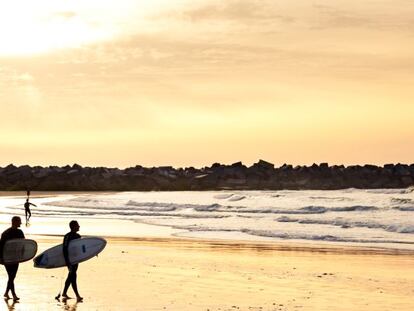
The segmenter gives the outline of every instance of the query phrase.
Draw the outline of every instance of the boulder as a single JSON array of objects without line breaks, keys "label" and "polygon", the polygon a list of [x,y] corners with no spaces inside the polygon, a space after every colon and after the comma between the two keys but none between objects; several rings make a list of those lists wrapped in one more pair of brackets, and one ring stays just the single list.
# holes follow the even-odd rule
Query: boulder
[{"label": "boulder", "polygon": [[273,170],[274,168],[274,164],[271,163],[260,159],[259,162],[258,162],[252,165],[254,166],[264,170]]}]

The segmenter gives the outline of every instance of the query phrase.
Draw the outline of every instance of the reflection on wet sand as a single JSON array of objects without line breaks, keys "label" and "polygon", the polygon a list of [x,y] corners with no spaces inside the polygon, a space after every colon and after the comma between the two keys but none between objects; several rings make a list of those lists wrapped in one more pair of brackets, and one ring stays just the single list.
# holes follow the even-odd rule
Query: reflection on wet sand
[{"label": "reflection on wet sand", "polygon": [[18,299],[17,301],[12,299],[4,299],[5,302],[9,311],[14,311],[15,309],[15,305],[19,303]]},{"label": "reflection on wet sand", "polygon": [[[351,246],[339,246],[313,243],[313,244],[306,243],[260,242],[245,241],[241,242],[228,240],[214,239],[205,239],[201,240],[197,239],[172,237],[165,238],[161,237],[148,238],[144,237],[140,238],[106,237],[105,238],[112,243],[129,243],[136,242],[143,246],[145,245],[150,246],[155,244],[164,247],[187,250],[214,251],[220,252],[237,253],[244,252],[249,253],[253,252],[272,255],[272,253],[279,252],[313,253],[326,254],[368,255],[401,255],[414,256],[414,250],[388,249],[371,247]],[[48,235],[52,237],[53,235]]]},{"label": "reflection on wet sand", "polygon": [[58,304],[58,305],[62,307],[62,310],[69,311],[75,311],[77,310],[77,306],[79,302],[75,299],[72,299],[62,298]]}]

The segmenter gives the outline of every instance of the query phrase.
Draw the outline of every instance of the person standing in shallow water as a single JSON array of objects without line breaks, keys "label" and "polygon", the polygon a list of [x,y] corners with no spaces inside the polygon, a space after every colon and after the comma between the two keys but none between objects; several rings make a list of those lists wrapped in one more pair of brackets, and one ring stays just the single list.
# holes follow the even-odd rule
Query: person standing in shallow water
[{"label": "person standing in shallow water", "polygon": [[[13,216],[11,223],[11,227],[3,232],[1,237],[0,244],[0,253],[3,257],[3,250],[5,242],[8,240],[19,238],[25,238],[24,233],[19,228],[21,224],[21,218],[17,216]],[[18,270],[19,264],[10,264],[4,265],[6,269],[8,276],[8,280],[6,290],[4,294],[4,299],[10,299],[9,291],[11,291],[14,301],[18,301],[20,298],[16,295],[14,283],[15,278]]]},{"label": "person standing in shallow water", "polygon": [[27,224],[29,220],[31,216],[30,204],[31,205],[37,207],[35,204],[29,202],[29,198],[27,198],[25,204],[24,203],[25,213],[26,222]]},{"label": "person standing in shallow water", "polygon": [[66,299],[71,298],[67,294],[70,285],[72,285],[73,290],[76,296],[78,301],[82,301],[84,299],[80,295],[78,291],[77,284],[77,274],[78,264],[71,264],[69,260],[69,253],[68,249],[70,241],[81,238],[81,237],[77,232],[79,231],[80,227],[77,221],[73,220],[69,224],[69,225],[71,231],[67,233],[64,237],[63,244],[63,253],[65,260],[67,266],[69,271],[62,294],[62,298]]}]

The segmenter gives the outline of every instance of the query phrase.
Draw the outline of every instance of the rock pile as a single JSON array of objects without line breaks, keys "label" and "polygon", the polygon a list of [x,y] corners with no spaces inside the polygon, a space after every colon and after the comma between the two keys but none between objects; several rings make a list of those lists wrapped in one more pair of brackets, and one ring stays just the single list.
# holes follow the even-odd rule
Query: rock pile
[{"label": "rock pile", "polygon": [[330,166],[326,163],[295,167],[286,164],[276,169],[272,163],[261,160],[249,167],[240,162],[229,165],[215,163],[210,167],[198,168],[190,167],[177,169],[169,166],[148,168],[137,166],[124,169],[100,167],[84,167],[77,165],[60,167],[56,166],[43,167],[37,166],[32,167],[27,165],[17,167],[12,164],[5,167],[0,167],[0,190],[7,191],[24,189],[51,191],[94,191],[103,190],[124,191],[185,190],[216,190],[223,189],[268,190],[295,189],[299,190],[310,189],[331,190],[349,188],[404,188],[414,185],[414,164],[387,164],[382,167],[373,165],[362,165],[348,166],[338,165]]}]

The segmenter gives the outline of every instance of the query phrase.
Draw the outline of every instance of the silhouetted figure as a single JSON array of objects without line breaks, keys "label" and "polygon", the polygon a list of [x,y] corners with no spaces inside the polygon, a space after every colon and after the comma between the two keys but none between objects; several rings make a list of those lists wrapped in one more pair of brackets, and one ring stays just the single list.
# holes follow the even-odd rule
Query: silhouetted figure
[{"label": "silhouetted figure", "polygon": [[[11,227],[3,232],[1,237],[0,244],[0,253],[3,257],[3,252],[5,241],[18,238],[25,238],[24,233],[19,228],[21,224],[21,218],[17,216],[14,216],[11,221]],[[4,298],[10,299],[9,295],[9,291],[11,291],[14,301],[21,299],[15,294],[14,280],[16,276],[18,270],[19,264],[16,264],[6,264],[4,265],[6,269],[8,276],[8,280],[6,290],[4,294]]]},{"label": "silhouetted figure", "polygon": [[25,204],[24,203],[25,213],[26,222],[27,224],[29,220],[31,216],[30,204],[31,205],[37,207],[35,204],[29,202],[29,198],[27,198]]},{"label": "silhouetted figure", "polygon": [[77,274],[78,264],[71,264],[69,260],[69,254],[68,247],[71,240],[82,238],[77,232],[79,231],[80,227],[77,221],[73,220],[69,224],[69,225],[71,231],[64,236],[63,245],[63,252],[65,260],[67,266],[69,271],[62,294],[62,298],[66,299],[70,298],[67,294],[70,285],[72,285],[73,290],[76,296],[78,301],[82,301],[83,299],[79,294],[77,286]]}]

